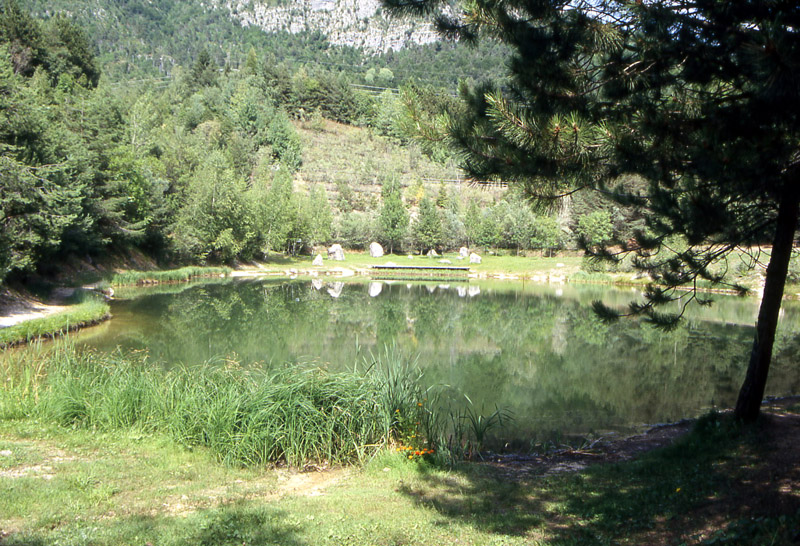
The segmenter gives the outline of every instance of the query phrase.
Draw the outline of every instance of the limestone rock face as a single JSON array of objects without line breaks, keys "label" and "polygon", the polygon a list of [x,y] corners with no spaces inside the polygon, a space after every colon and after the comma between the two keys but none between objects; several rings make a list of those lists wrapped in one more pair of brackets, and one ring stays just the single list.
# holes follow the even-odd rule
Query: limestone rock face
[{"label": "limestone rock face", "polygon": [[343,249],[340,244],[333,244],[328,250],[328,258],[338,261],[344,261],[344,253]]},{"label": "limestone rock face", "polygon": [[380,244],[376,242],[371,242],[369,248],[370,252],[370,256],[374,258],[378,257],[382,257],[384,254],[384,249]]},{"label": "limestone rock face", "polygon": [[218,9],[227,9],[231,18],[244,26],[256,26],[267,32],[286,31],[293,34],[315,29],[326,35],[329,42],[335,45],[345,45],[363,49],[372,54],[382,53],[412,45],[431,43],[440,39],[431,22],[407,17],[390,18],[382,12],[380,0],[296,0],[276,6],[265,0],[210,0],[209,4]]},{"label": "limestone rock face", "polygon": [[471,253],[469,257],[469,262],[472,264],[480,264],[482,260],[480,256],[474,253]]},{"label": "limestone rock face", "polygon": [[317,255],[312,262],[312,266],[323,266],[323,258],[321,254],[317,254]]}]

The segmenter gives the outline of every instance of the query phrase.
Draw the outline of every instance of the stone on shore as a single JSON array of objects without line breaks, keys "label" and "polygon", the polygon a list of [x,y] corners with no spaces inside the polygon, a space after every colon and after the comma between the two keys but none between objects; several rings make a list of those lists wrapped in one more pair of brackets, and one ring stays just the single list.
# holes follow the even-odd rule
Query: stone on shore
[{"label": "stone on shore", "polygon": [[338,261],[344,261],[344,252],[342,246],[339,244],[333,244],[328,250],[328,258]]},{"label": "stone on shore", "polygon": [[369,246],[370,255],[372,258],[381,257],[384,255],[384,249],[380,244],[376,242],[372,242]]}]

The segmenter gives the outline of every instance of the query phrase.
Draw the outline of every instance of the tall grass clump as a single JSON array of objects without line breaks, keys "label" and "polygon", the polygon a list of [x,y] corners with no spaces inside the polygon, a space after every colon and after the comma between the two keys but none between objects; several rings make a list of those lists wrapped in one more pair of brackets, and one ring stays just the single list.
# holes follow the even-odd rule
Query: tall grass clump
[{"label": "tall grass clump", "polygon": [[225,463],[251,465],[282,462],[297,466],[310,462],[343,463],[364,459],[384,446],[389,436],[378,387],[373,379],[355,373],[333,374],[317,369],[288,368],[272,372],[243,368],[237,365],[210,363],[204,366],[165,368],[146,359],[127,355],[80,352],[66,345],[49,354],[38,366],[36,376],[24,375],[25,362],[6,363],[20,379],[0,394],[1,418],[32,417],[66,426],[104,430],[127,429],[166,433],[185,446],[206,446]]},{"label": "tall grass clump", "polygon": [[413,454],[429,454],[431,459],[440,464],[451,465],[462,460],[480,456],[486,442],[494,431],[513,418],[508,411],[497,407],[489,416],[476,409],[469,397],[454,400],[445,395],[444,385],[426,385],[422,368],[418,365],[418,359],[405,356],[396,346],[384,346],[384,351],[377,355],[370,355],[364,359],[364,375],[374,378],[390,437],[390,441],[398,445],[397,450]]},{"label": "tall grass clump", "polygon": [[235,465],[255,465],[283,463],[298,467],[310,463],[339,464],[366,460],[384,447],[416,446],[416,452],[437,453],[438,462],[449,463],[479,448],[490,428],[498,424],[498,414],[485,418],[473,411],[462,412],[442,411],[437,389],[425,387],[418,363],[390,347],[382,354],[365,360],[363,368],[344,373],[333,373],[299,364],[271,371],[244,367],[228,361],[168,369],[141,356],[116,353],[79,352],[65,342],[31,364],[30,359],[6,359],[1,366],[8,385],[0,393],[0,419],[34,418],[67,427],[103,430],[135,429],[142,432],[167,434],[182,445],[207,447],[224,463]]},{"label": "tall grass clump", "polygon": [[182,282],[187,281],[193,278],[217,276],[228,276],[233,270],[228,267],[210,267],[190,266],[177,269],[168,270],[146,271],[130,271],[115,274],[109,282],[111,285],[118,286],[142,284],[165,282]]},{"label": "tall grass clump", "polygon": [[28,320],[6,328],[0,329],[0,349],[24,343],[40,338],[50,338],[59,336],[73,330],[100,322],[110,316],[110,308],[108,304],[98,297],[88,296],[81,296],[81,301],[60,312],[45,317]]}]

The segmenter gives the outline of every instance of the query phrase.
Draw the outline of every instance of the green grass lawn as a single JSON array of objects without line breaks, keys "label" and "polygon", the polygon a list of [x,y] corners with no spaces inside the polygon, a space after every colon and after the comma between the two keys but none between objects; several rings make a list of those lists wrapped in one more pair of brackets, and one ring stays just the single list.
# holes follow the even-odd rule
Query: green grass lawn
[{"label": "green grass lawn", "polygon": [[470,264],[468,259],[458,260],[458,253],[447,253],[437,258],[431,258],[414,254],[409,260],[409,254],[401,254],[385,255],[379,258],[371,258],[368,252],[345,251],[345,261],[328,260],[324,255],[324,267],[314,268],[311,264],[313,256],[298,256],[294,257],[274,256],[261,265],[268,270],[284,272],[289,269],[308,270],[318,269],[322,270],[340,267],[358,270],[366,270],[375,265],[384,265],[390,262],[399,265],[414,265],[437,266],[442,265],[439,260],[445,259],[450,261],[452,266],[466,266],[474,273],[489,275],[512,275],[530,277],[543,274],[564,275],[568,276],[577,272],[580,268],[582,258],[573,256],[554,257],[502,255],[481,254],[482,262],[478,264]]},{"label": "green grass lawn", "polygon": [[439,545],[718,544],[788,544],[800,528],[797,475],[797,456],[776,463],[773,442],[780,433],[766,425],[742,431],[726,419],[712,416],[676,445],[650,453],[630,462],[594,465],[585,470],[546,477],[523,473],[511,476],[483,464],[468,464],[452,469],[435,468],[422,461],[409,461],[399,452],[383,452],[364,466],[304,472],[281,469],[228,467],[204,449],[185,450],[166,437],[131,431],[108,434],[43,425],[32,420],[0,421],[0,538],[3,546],[56,544],[139,545]]}]

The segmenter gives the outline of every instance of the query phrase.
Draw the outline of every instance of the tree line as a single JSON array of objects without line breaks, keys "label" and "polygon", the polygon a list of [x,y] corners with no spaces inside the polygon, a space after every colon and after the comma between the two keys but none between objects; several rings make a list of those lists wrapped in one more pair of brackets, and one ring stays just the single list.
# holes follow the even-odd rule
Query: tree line
[{"label": "tree line", "polygon": [[[189,67],[177,67],[165,85],[130,86],[102,79],[89,37],[70,18],[35,19],[12,0],[5,0],[0,18],[0,162],[0,222],[0,280],[48,269],[71,255],[90,256],[114,249],[135,247],[164,260],[192,262],[225,262],[262,258],[271,252],[295,251],[336,241],[360,249],[376,239],[393,251],[423,251],[468,246],[557,249],[569,244],[586,229],[582,224],[559,222],[554,215],[534,214],[520,194],[512,192],[493,204],[483,197],[467,198],[445,188],[401,187],[389,173],[382,173],[382,198],[369,206],[348,203],[346,187],[332,197],[322,183],[298,189],[292,176],[302,164],[302,143],[295,124],[304,120],[312,126],[324,118],[362,127],[401,146],[410,143],[405,96],[387,92],[376,97],[351,86],[347,78],[331,71],[298,69],[251,48],[241,70],[229,71],[203,50]],[[454,98],[433,88],[416,85],[411,93],[429,114],[458,107]],[[437,161],[451,159],[445,144],[422,150]],[[601,218],[604,229],[614,229],[610,216]]]}]

